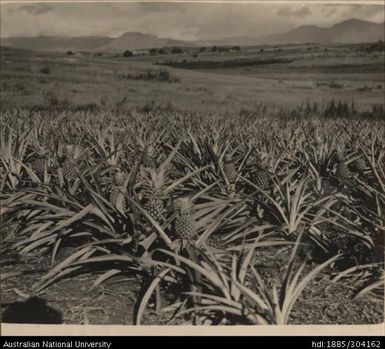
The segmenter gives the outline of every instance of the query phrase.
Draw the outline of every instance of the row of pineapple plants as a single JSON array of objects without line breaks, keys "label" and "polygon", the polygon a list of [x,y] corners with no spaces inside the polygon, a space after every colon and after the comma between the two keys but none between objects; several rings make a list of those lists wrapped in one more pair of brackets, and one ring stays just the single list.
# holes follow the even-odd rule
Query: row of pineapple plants
[{"label": "row of pineapple plants", "polygon": [[[113,114],[109,113],[34,112],[26,110],[2,112],[1,163],[2,253],[37,254],[50,256],[51,268],[34,286],[32,293],[38,294],[54,283],[81,273],[96,273],[94,287],[117,276],[135,276],[142,285],[142,292],[138,297],[135,323],[140,324],[149,308],[153,307],[160,318],[166,317],[168,322],[203,324],[260,323],[288,323],[293,304],[311,279],[327,269],[336,280],[358,276],[357,295],[377,290],[383,283],[383,253],[385,190],[385,125],[379,121],[361,120],[322,120],[316,117],[301,119],[285,119],[251,115],[231,118],[223,116],[182,113]],[[259,255],[266,248],[290,250],[286,271],[274,282],[263,277],[254,265]],[[62,259],[59,252],[70,245],[77,248]],[[2,275],[3,279],[11,277],[11,273]],[[309,260],[315,267],[309,271]]]}]

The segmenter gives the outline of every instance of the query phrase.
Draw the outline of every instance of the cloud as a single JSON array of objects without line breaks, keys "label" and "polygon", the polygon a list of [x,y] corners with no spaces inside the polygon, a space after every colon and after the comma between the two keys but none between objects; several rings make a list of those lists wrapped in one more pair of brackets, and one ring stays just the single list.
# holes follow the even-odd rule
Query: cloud
[{"label": "cloud", "polygon": [[298,18],[302,18],[307,17],[307,16],[312,14],[312,13],[308,7],[302,6],[304,7],[302,7],[297,11],[293,13],[294,17]]},{"label": "cloud", "polygon": [[382,22],[384,18],[384,7],[381,5],[365,5],[361,4],[345,5],[335,5],[325,4],[321,6],[320,22],[331,25],[337,22],[354,18],[376,22]]},{"label": "cloud", "polygon": [[118,36],[125,32],[133,31],[153,34],[158,36],[189,40],[200,39],[212,39],[233,36],[258,36],[287,31],[301,25],[310,25],[329,26],[347,19],[356,18],[380,22],[384,21],[384,8],[380,5],[305,5],[292,4],[286,5],[273,4],[227,3],[115,3],[82,3],[68,2],[62,3],[8,4],[2,4],[0,0],[1,35],[5,37],[14,36],[36,36],[40,35],[77,36],[97,35]]},{"label": "cloud", "polygon": [[154,3],[148,2],[142,2],[144,3],[139,3],[139,5],[143,11],[150,12],[174,12],[183,11],[186,6],[186,4],[179,3],[175,3],[163,2],[165,3],[157,2],[152,2]]},{"label": "cloud", "polygon": [[321,8],[321,12],[326,16],[328,17],[333,15],[334,14],[338,11],[338,8],[334,5],[323,5]]},{"label": "cloud", "polygon": [[312,11],[306,6],[301,6],[299,9],[295,7],[296,8],[288,7],[283,7],[279,9],[276,13],[278,16],[285,17],[304,18],[312,14]]},{"label": "cloud", "polygon": [[40,3],[36,3],[38,4],[31,4],[23,5],[19,7],[19,11],[23,11],[33,15],[38,15],[43,14],[54,11],[55,9],[52,5],[48,4]]},{"label": "cloud", "polygon": [[276,13],[278,16],[287,17],[291,15],[292,13],[291,9],[288,7],[283,7],[279,9]]}]

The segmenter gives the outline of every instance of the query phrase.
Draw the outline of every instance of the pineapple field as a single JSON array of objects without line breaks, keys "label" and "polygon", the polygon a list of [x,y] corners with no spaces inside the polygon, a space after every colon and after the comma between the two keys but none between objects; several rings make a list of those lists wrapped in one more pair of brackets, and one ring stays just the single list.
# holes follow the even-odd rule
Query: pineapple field
[{"label": "pineapple field", "polygon": [[3,322],[90,324],[179,325],[358,324],[378,324],[384,321],[385,148],[383,108],[364,113],[355,111],[353,106],[333,102],[325,106],[311,105],[283,110],[264,106],[235,114],[166,110],[78,110],[15,108],[1,110],[1,269]]}]

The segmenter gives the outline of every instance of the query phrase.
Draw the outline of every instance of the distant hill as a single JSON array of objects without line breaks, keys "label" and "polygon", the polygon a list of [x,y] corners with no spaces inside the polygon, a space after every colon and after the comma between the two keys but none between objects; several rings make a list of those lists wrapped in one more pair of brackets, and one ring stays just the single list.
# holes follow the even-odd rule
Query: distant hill
[{"label": "distant hill", "polygon": [[23,37],[5,38],[1,39],[1,46],[7,46],[15,48],[19,48],[46,51],[70,51],[113,52],[122,52],[128,49],[130,50],[152,48],[179,46],[194,46],[196,43],[176,40],[165,38],[160,38],[154,35],[140,33],[138,32],[127,32],[116,38],[91,36],[87,37],[59,37],[55,36]]},{"label": "distant hill", "polygon": [[349,43],[372,42],[380,40],[384,40],[384,23],[376,23],[355,19],[351,19],[336,24],[330,27],[321,27],[313,25],[303,25],[287,32],[258,37],[242,37],[226,38],[218,40],[212,40],[211,43],[218,45],[243,45],[276,44],[299,43]]},{"label": "distant hill", "polygon": [[160,38],[154,35],[137,32],[130,32],[124,33],[120,36],[115,38],[99,36],[77,37],[63,37],[51,36],[2,38],[0,46],[7,46],[17,48],[51,51],[77,51],[122,52],[128,49],[132,50],[139,49],[181,46],[237,45],[241,46],[267,44],[310,43],[349,43],[372,42],[380,40],[384,40],[384,23],[376,23],[355,19],[351,19],[336,24],[330,27],[321,27],[313,25],[308,25],[300,26],[288,32],[263,36],[237,37],[209,40],[201,40],[193,42],[176,40],[168,38]]},{"label": "distant hill", "polygon": [[376,23],[355,19],[351,19],[346,21],[338,23],[330,27],[326,28],[315,26],[301,26],[295,29],[285,33],[271,35],[259,38],[259,43],[303,43],[309,42],[316,43],[349,43],[372,42],[380,40],[384,40],[384,23]]},{"label": "distant hill", "polygon": [[156,48],[178,46],[189,46],[194,45],[194,43],[176,40],[165,38],[160,38],[154,35],[149,34],[145,34],[138,32],[127,32],[109,42],[109,43],[99,48],[99,50],[103,51],[116,52],[116,51],[121,52],[127,49],[133,50],[138,49]]},{"label": "distant hill", "polygon": [[115,39],[112,38],[99,36],[79,37],[69,37],[47,36],[39,36],[37,37],[25,37],[3,38],[1,40],[1,46],[7,46],[15,48],[30,49],[34,50],[49,51],[95,51],[102,47],[107,45]]}]

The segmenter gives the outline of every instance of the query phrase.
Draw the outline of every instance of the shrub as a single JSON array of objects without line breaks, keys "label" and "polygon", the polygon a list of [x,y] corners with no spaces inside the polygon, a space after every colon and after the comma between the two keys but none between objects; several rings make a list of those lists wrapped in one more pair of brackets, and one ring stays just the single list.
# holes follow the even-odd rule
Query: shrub
[{"label": "shrub", "polygon": [[332,88],[337,88],[335,89],[343,88],[344,86],[344,84],[341,84],[337,82],[333,81],[332,80],[329,84],[329,87]]},{"label": "shrub", "polygon": [[59,110],[64,110],[69,108],[70,104],[70,103],[66,98],[62,98],[58,96],[58,95],[51,91],[42,91],[43,99],[43,103],[42,108],[44,109]]},{"label": "shrub", "polygon": [[126,50],[125,52],[124,50],[123,57],[132,57],[133,56],[133,52],[129,50]]},{"label": "shrub", "polygon": [[40,69],[40,73],[45,74],[51,74],[51,71],[49,67],[43,67]]},{"label": "shrub", "polygon": [[175,47],[173,49],[172,47],[171,53],[174,54],[179,54],[183,53],[183,50],[181,48]]},{"label": "shrub", "polygon": [[73,111],[78,112],[82,111],[97,112],[101,110],[100,106],[95,103],[87,103],[85,104],[80,104],[75,106],[70,109]]},{"label": "shrub", "polygon": [[170,82],[178,82],[179,78],[175,76],[172,75],[169,71],[161,69],[155,70],[157,69],[149,69],[145,71],[137,74],[127,73],[117,75],[121,78],[129,80],[140,80],[149,81]]}]

